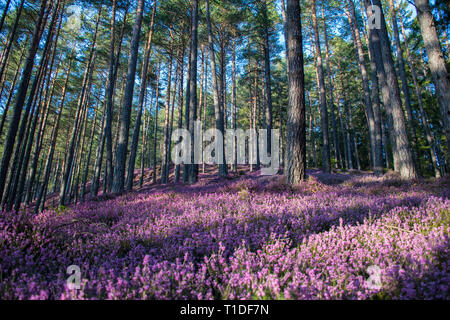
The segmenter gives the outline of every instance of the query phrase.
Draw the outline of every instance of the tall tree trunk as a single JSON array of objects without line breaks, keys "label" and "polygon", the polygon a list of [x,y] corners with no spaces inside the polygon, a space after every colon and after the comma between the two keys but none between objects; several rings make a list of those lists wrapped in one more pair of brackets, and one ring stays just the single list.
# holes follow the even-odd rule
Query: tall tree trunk
[{"label": "tall tree trunk", "polygon": [[[203,97],[203,120],[204,126],[206,129],[207,125],[207,112],[206,114],[207,103],[208,81],[208,66],[207,49],[206,47],[205,62],[205,78],[204,76],[205,81],[204,85],[205,91],[205,93]],[[204,145],[203,132],[202,134],[202,173],[206,173],[206,164],[204,160],[203,145]]]},{"label": "tall tree trunk", "polygon": [[156,174],[157,169],[156,165],[157,159],[157,154],[156,156],[157,148],[157,142],[158,124],[159,102],[159,86],[160,70],[160,66],[158,65],[157,77],[156,82],[156,89],[155,110],[154,128],[153,145],[153,183],[156,184],[157,180],[157,172]]},{"label": "tall tree trunk", "polygon": [[[113,114],[112,108],[115,82],[114,73],[114,64],[116,59],[114,55],[116,19],[116,7],[117,5],[116,0],[113,0],[112,6],[111,25],[111,29],[109,53],[109,70],[108,72],[109,76],[107,92],[106,113],[105,137],[106,139],[106,165],[108,173],[106,176],[106,185],[112,187],[113,173],[114,175],[113,164],[112,136],[112,122]],[[117,60],[119,60],[119,56],[117,56]]]},{"label": "tall tree trunk", "polygon": [[166,94],[165,112],[164,133],[163,147],[161,161],[162,161],[161,170],[161,183],[163,184],[168,183],[168,175],[169,165],[168,161],[169,147],[169,134],[170,112],[170,107],[171,87],[171,83],[173,60],[173,56],[172,49],[173,45],[171,42],[171,52],[169,53],[168,70],[168,74]]},{"label": "tall tree trunk", "polygon": [[443,124],[447,142],[447,152],[445,153],[445,157],[447,164],[450,163],[450,80],[445,61],[442,49],[437,32],[433,16],[429,4],[428,0],[414,0],[422,35],[428,58],[428,63],[436,90],[437,97],[439,102]]},{"label": "tall tree trunk", "polygon": [[[2,62],[0,68],[0,82],[3,82],[8,60],[11,50],[12,46],[13,46],[20,20],[21,15],[23,10],[25,0],[21,0],[21,1],[18,7],[13,27],[12,27],[8,41],[6,47],[2,53]],[[40,32],[41,25],[38,29],[38,26],[36,25],[35,33],[37,29],[38,34],[33,34],[33,40],[35,35],[39,37],[39,40],[42,35]],[[42,5],[41,7],[41,13],[39,14],[45,14],[42,10]],[[44,4],[44,10],[46,5],[47,4]]]},{"label": "tall tree trunk", "polygon": [[[232,57],[232,111],[232,126],[233,130],[237,131],[237,112],[236,89],[236,40],[237,39],[233,38]],[[232,168],[231,168],[233,172],[237,172],[237,142],[235,137],[234,136],[233,147],[233,159]]]},{"label": "tall tree trunk", "polygon": [[[347,0],[347,10],[349,22],[352,31],[352,35],[355,48],[355,52],[363,85],[364,97],[364,103],[368,121],[370,147],[372,163],[371,165],[376,175],[381,175],[383,168],[380,156],[380,152],[377,148],[376,137],[378,133],[375,121],[375,116],[372,104],[371,93],[370,91],[368,74],[365,63],[364,55],[359,28],[357,21],[355,8],[353,0]],[[359,158],[357,162],[359,165]]]},{"label": "tall tree trunk", "polygon": [[132,139],[132,142],[128,167],[127,179],[126,184],[126,189],[130,191],[132,190],[133,186],[134,171],[136,158],[140,132],[142,114],[143,110],[144,99],[146,95],[147,91],[147,87],[148,69],[151,52],[151,48],[153,32],[154,21],[156,10],[156,2],[155,0],[153,7],[149,33],[146,46],[145,52],[145,56],[141,72],[141,84],[138,105],[138,111]]},{"label": "tall tree trunk", "polygon": [[[216,69],[214,44],[213,39],[211,22],[210,13],[209,0],[206,0],[206,14],[208,34],[209,51],[211,63],[211,69],[213,89],[214,105],[215,111],[216,125],[216,129],[224,133],[224,118],[222,106],[222,101],[220,101],[219,86],[218,86]],[[224,160],[219,166],[219,176],[227,176],[227,166]],[[225,154],[225,149],[224,148],[222,154]],[[224,147],[226,146],[222,143]]]},{"label": "tall tree trunk", "polygon": [[434,170],[436,178],[440,178],[441,174],[440,169],[438,165],[436,145],[431,129],[428,117],[424,109],[421,89],[418,83],[417,75],[410,52],[407,41],[406,33],[404,29],[402,18],[400,15],[400,23],[405,44],[406,53],[408,64],[410,68],[411,72],[416,95],[419,108],[420,115],[425,131],[426,138],[428,143],[430,147],[430,159],[432,163]]},{"label": "tall tree trunk", "polygon": [[[113,169],[113,150],[112,131],[113,111],[114,95],[118,65],[120,57],[120,48],[118,51],[117,56],[115,56],[115,40],[116,14],[117,4],[116,0],[113,0],[112,7],[110,38],[110,49],[108,78],[106,112],[105,132],[106,148],[106,167],[105,184],[108,190],[111,190],[112,186],[114,170]],[[126,12],[125,14],[123,23],[126,24]],[[98,191],[94,189],[95,193]],[[122,38],[118,41],[122,41]]]},{"label": "tall tree trunk", "polygon": [[301,18],[301,14],[299,1],[293,0],[287,0],[287,32],[286,36],[288,44],[287,56],[289,67],[288,79],[289,87],[288,117],[287,128],[287,138],[286,173],[289,184],[297,184],[306,178],[306,130],[305,107],[304,75],[303,64],[303,56]]},{"label": "tall tree trunk", "polygon": [[260,167],[260,160],[259,139],[258,130],[260,127],[260,122],[258,106],[259,106],[259,90],[258,83],[259,85],[258,78],[258,66],[255,65],[254,77],[254,81],[253,104],[253,113],[252,111],[253,119],[252,121],[253,125],[253,129],[255,133],[255,137],[256,141],[252,143],[256,143],[256,153],[255,155],[256,159],[254,169],[259,171]]},{"label": "tall tree trunk", "polygon": [[[383,12],[380,0],[373,0],[373,4],[378,6],[381,10],[381,28],[378,30],[370,29],[371,40],[377,46],[374,51],[375,58],[377,62],[377,67],[382,84],[383,90],[382,90],[385,108],[388,114],[388,120],[390,124],[391,132],[391,137],[394,159],[394,168],[404,178],[417,178],[417,173],[413,159],[407,134],[403,110],[400,96],[400,92],[396,73],[392,57],[392,53]],[[366,10],[371,4],[370,0],[365,0]],[[367,11],[368,16],[372,16],[374,12]]]},{"label": "tall tree trunk", "polygon": [[328,172],[331,170],[330,161],[328,119],[326,92],[322,59],[322,55],[321,51],[317,19],[316,10],[316,0],[311,0],[312,10],[312,20],[314,33],[314,37],[316,58],[316,65],[318,77],[318,84],[319,98],[321,110],[322,132],[323,145],[322,154],[322,167],[323,171]]},{"label": "tall tree trunk", "polygon": [[[145,95],[144,104],[144,113],[143,130],[142,139],[141,160],[141,170],[140,168],[141,173],[139,183],[139,187],[142,188],[143,186],[145,172],[147,153],[147,147],[149,132],[149,128],[150,116],[148,111],[147,110],[148,98],[148,94]],[[151,108],[152,100],[153,96],[151,96],[150,99],[150,110]]]},{"label": "tall tree trunk", "polygon": [[272,101],[271,78],[271,66],[270,59],[269,36],[269,28],[268,24],[269,22],[267,10],[267,0],[264,0],[263,7],[262,11],[263,11],[263,41],[264,68],[264,81],[266,97],[265,120],[265,128],[267,131],[267,151],[270,156],[272,148],[271,147],[272,113]]},{"label": "tall tree trunk", "polygon": [[406,112],[407,126],[409,130],[412,139],[413,153],[412,151],[413,160],[419,173],[420,173],[420,167],[418,145],[418,141],[416,131],[415,122],[412,111],[411,100],[406,72],[405,68],[405,64],[403,58],[403,51],[401,47],[400,39],[397,21],[397,13],[394,4],[394,0],[389,0],[390,9],[390,13],[392,21],[392,26],[396,49],[397,53],[398,67],[400,73],[400,77],[402,84],[402,90],[404,98]]},{"label": "tall tree trunk", "polygon": [[123,107],[122,108],[122,115],[120,123],[120,133],[116,153],[113,184],[112,193],[122,193],[124,190],[126,158],[128,145],[130,120],[131,116],[131,111],[136,74],[137,60],[139,45],[139,40],[140,36],[145,0],[139,0],[136,15],[135,25],[134,25],[131,43],[130,57],[129,61],[126,85]]},{"label": "tall tree trunk", "polygon": [[[183,43],[182,51],[178,62],[179,63],[181,68],[180,72],[180,76],[178,104],[178,129],[182,129],[183,127],[183,117],[184,95],[183,89],[184,85],[184,67],[185,47],[185,43]],[[174,178],[175,182],[179,182],[181,173],[181,164],[177,164],[175,168]],[[179,138],[178,143],[182,142],[181,141],[181,138]]]},{"label": "tall tree trunk", "polygon": [[0,32],[2,31],[5,19],[7,15],[9,8],[9,7],[11,0],[7,0],[5,6],[0,22]]},{"label": "tall tree trunk", "polygon": [[[184,116],[185,120],[184,129],[189,130],[189,120],[190,111],[189,113],[190,105],[190,84],[191,78],[190,80],[191,72],[190,74],[191,66],[191,61],[190,56],[192,49],[192,41],[189,41],[188,65],[187,79],[186,88],[186,94],[185,105]],[[189,177],[190,168],[190,164],[186,163],[183,163],[183,183],[188,183]],[[192,13],[190,16],[189,32],[188,30],[190,36],[192,33]],[[179,142],[182,139],[180,138]]]},{"label": "tall tree trunk", "polygon": [[96,124],[97,126],[97,119],[99,110],[99,104],[97,104],[97,107],[95,113],[94,119],[92,125],[91,133],[90,138],[89,149],[86,161],[85,162],[84,173],[83,173],[81,189],[81,201],[84,202],[85,198],[87,180],[89,172],[89,168],[92,151],[94,139]]},{"label": "tall tree trunk", "polygon": [[[55,91],[56,80],[59,74],[62,58],[62,52],[59,57],[55,74],[50,85],[51,76],[51,72],[55,63],[55,59],[56,55],[61,28],[63,15],[63,8],[60,10],[56,10],[55,15],[55,19],[58,18],[59,22],[56,33],[54,49],[49,70],[50,70],[47,81],[47,88],[45,94],[45,103],[44,118],[40,119],[39,130],[36,138],[34,154],[28,181],[27,181],[25,201],[27,205],[31,202],[32,192],[36,176],[37,168],[41,151],[50,108]],[[20,207],[20,202],[25,186],[25,182],[28,166],[28,160],[30,156],[32,145],[31,144],[27,147],[26,156],[22,171],[22,175],[19,184],[19,190],[17,193],[15,207],[17,211]],[[56,27],[56,23],[51,23],[52,28]],[[34,138],[30,135],[30,139]],[[53,28],[51,32],[54,32]]]},{"label": "tall tree trunk", "polygon": [[196,141],[194,141],[195,133],[195,123],[197,120],[197,107],[198,103],[197,98],[197,75],[198,43],[198,0],[192,0],[192,19],[191,40],[190,63],[190,88],[189,111],[189,130],[191,138],[191,164],[189,167],[189,177],[188,182],[191,184],[196,183],[198,179],[198,165],[195,153]]},{"label": "tall tree trunk", "polygon": [[334,93],[334,88],[332,80],[332,72],[331,68],[329,48],[327,26],[325,16],[324,5],[322,1],[322,13],[323,21],[324,35],[326,59],[326,64],[327,70],[329,91],[330,97],[330,107],[331,123],[333,131],[334,149],[336,160],[336,168],[342,165],[341,164],[339,144],[336,121],[335,116]]}]

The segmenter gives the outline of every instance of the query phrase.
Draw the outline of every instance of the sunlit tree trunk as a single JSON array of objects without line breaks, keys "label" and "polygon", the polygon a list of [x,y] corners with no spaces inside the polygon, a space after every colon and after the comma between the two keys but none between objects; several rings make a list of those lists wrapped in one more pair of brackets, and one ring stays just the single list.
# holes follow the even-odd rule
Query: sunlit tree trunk
[{"label": "sunlit tree trunk", "polygon": [[439,178],[441,177],[441,173],[438,164],[437,156],[436,143],[432,133],[428,117],[424,109],[421,89],[419,85],[416,70],[414,66],[410,51],[408,45],[406,35],[403,24],[402,18],[403,17],[399,16],[402,32],[405,44],[407,60],[411,71],[414,86],[417,100],[419,108],[421,120],[425,130],[425,135],[428,143],[430,147],[430,159],[432,163],[436,177]]},{"label": "sunlit tree trunk", "polygon": [[407,127],[409,130],[412,139],[413,153],[412,151],[413,160],[419,173],[420,173],[420,166],[418,148],[418,142],[417,138],[415,121],[413,116],[411,102],[411,98],[409,90],[408,83],[403,56],[403,51],[401,46],[399,33],[397,21],[397,12],[395,8],[393,0],[389,0],[390,9],[390,13],[392,20],[392,26],[397,55],[398,67],[402,84],[402,90],[404,98],[405,107],[406,111]]},{"label": "sunlit tree trunk", "polygon": [[441,115],[447,142],[447,152],[445,153],[445,157],[447,164],[450,163],[450,80],[445,61],[442,49],[436,29],[434,20],[428,0],[416,0],[414,1],[424,43],[428,58],[428,63],[436,90],[436,94],[440,105]]},{"label": "sunlit tree trunk", "polygon": [[[374,53],[377,64],[377,68],[383,88],[382,93],[385,107],[388,114],[388,119],[392,133],[391,138],[394,160],[394,169],[404,178],[417,178],[417,173],[411,153],[410,145],[407,134],[397,77],[392,57],[392,53],[383,12],[381,11],[381,28],[378,30],[370,29],[371,39],[370,41],[379,43],[379,50],[375,49]],[[379,0],[373,0],[373,4],[378,6],[381,10],[382,6]],[[365,0],[366,8],[372,4],[369,0]],[[373,15],[373,12],[366,10],[369,17]]]},{"label": "sunlit tree trunk", "polygon": [[189,130],[191,138],[191,164],[189,167],[189,177],[188,182],[192,184],[198,181],[198,164],[195,163],[195,153],[194,151],[196,147],[194,139],[195,123],[197,120],[197,107],[198,103],[197,98],[197,75],[198,43],[198,31],[199,7],[198,9],[199,1],[197,0],[192,0],[192,17],[191,40],[190,63],[190,81],[189,118]]},{"label": "sunlit tree trunk", "polygon": [[156,184],[157,180],[157,172],[156,174],[157,168],[157,153],[156,155],[157,149],[158,122],[159,104],[159,91],[160,65],[158,65],[156,84],[156,89],[155,110],[154,126],[153,147],[153,183]]}]

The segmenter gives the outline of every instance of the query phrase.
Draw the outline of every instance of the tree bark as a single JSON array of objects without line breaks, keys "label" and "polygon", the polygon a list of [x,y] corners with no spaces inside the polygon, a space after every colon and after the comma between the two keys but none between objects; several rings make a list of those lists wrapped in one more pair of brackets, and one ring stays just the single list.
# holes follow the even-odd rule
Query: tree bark
[{"label": "tree bark", "polygon": [[373,162],[371,165],[376,175],[380,175],[383,169],[380,157],[379,158],[380,153],[377,149],[376,139],[377,133],[377,128],[375,124],[375,117],[372,105],[371,94],[369,84],[368,73],[366,68],[359,27],[357,23],[355,7],[354,6],[353,0],[347,0],[347,10],[349,22],[352,31],[352,35],[355,48],[355,52],[363,85],[364,97],[364,103],[368,120],[369,138],[370,144],[371,158]]},{"label": "tree bark", "polygon": [[322,56],[320,44],[318,27],[316,9],[316,0],[311,0],[312,10],[312,20],[314,33],[314,37],[316,58],[316,65],[318,77],[318,86],[320,106],[321,110],[322,128],[323,149],[322,150],[322,170],[326,172],[330,172],[331,168],[330,161],[329,141],[328,118],[326,92],[322,59]]},{"label": "tree bark", "polygon": [[129,62],[124,99],[120,124],[119,138],[116,153],[113,184],[112,193],[121,193],[124,191],[125,173],[126,160],[129,136],[129,130],[132,104],[135,81],[139,44],[145,0],[139,0],[136,14],[136,18],[132,36]]},{"label": "tree bark", "polygon": [[[417,174],[412,155],[407,133],[397,77],[392,57],[392,53],[385,20],[380,0],[373,0],[373,4],[378,6],[381,10],[381,28],[378,30],[370,29],[371,37],[371,41],[376,41],[373,36],[378,36],[380,50],[375,50],[375,56],[382,55],[378,59],[377,67],[380,78],[385,77],[382,81],[384,87],[388,87],[383,89],[383,97],[388,115],[388,119],[391,125],[391,140],[393,145],[394,165],[394,169],[404,178],[416,178]],[[370,0],[365,0],[366,10],[371,4]],[[373,15],[373,12],[368,11],[368,16]],[[381,71],[380,61],[385,71]]]},{"label": "tree bark", "polygon": [[332,78],[332,72],[331,68],[329,48],[327,27],[325,18],[324,5],[322,1],[322,13],[323,21],[324,35],[326,59],[326,65],[327,69],[328,81],[330,100],[330,107],[331,123],[333,131],[334,149],[336,160],[336,168],[342,165],[341,164],[340,152],[336,121],[335,116],[334,93],[334,88]]},{"label": "tree bark", "polygon": [[[190,81],[189,118],[189,130],[191,138],[191,164],[189,167],[189,174],[188,183],[192,184],[198,182],[198,165],[196,162],[195,152],[194,151],[196,147],[194,139],[195,123],[197,120],[197,107],[198,103],[197,98],[197,75],[198,43],[198,6],[198,0],[192,0],[192,19],[191,40],[190,63]],[[209,9],[208,11],[208,17],[209,15]]]},{"label": "tree bark", "polygon": [[287,56],[289,67],[288,81],[289,85],[289,94],[287,132],[287,137],[286,173],[289,184],[298,184],[306,178],[306,133],[304,75],[301,18],[301,14],[299,1],[293,0],[287,0],[287,32],[286,36],[288,44],[288,49]]},{"label": "tree bark", "polygon": [[[217,79],[214,44],[213,39],[211,22],[210,13],[209,0],[206,0],[206,14],[208,34],[209,53],[210,55],[213,90],[214,103],[216,123],[216,129],[224,133],[224,118],[222,106],[222,102],[220,98],[219,89]],[[221,165],[219,163],[219,176],[227,176],[227,166],[224,160]],[[225,154],[225,148],[221,154]],[[226,146],[223,144],[224,148]]]},{"label": "tree bark", "polygon": [[151,53],[151,49],[153,32],[154,21],[156,10],[156,0],[153,6],[149,33],[146,46],[145,52],[145,56],[141,72],[141,84],[138,105],[138,111],[132,139],[132,142],[128,167],[127,179],[126,184],[126,189],[130,191],[132,190],[133,186],[134,171],[136,158],[140,132],[142,114],[143,110],[144,99],[146,95],[147,91],[148,67]]},{"label": "tree bark", "polygon": [[439,102],[444,129],[447,142],[447,150],[445,157],[447,164],[450,163],[450,80],[438,35],[437,33],[435,24],[428,0],[414,0],[422,35],[428,58],[428,63],[436,90],[437,98]]},{"label": "tree bark", "polygon": [[407,126],[409,130],[412,141],[413,153],[412,151],[413,160],[418,171],[420,174],[420,167],[418,147],[418,141],[416,131],[415,121],[413,116],[411,102],[411,98],[409,90],[407,77],[405,69],[405,65],[403,57],[403,51],[401,47],[400,39],[397,21],[397,12],[395,8],[393,0],[389,0],[391,18],[392,20],[392,26],[397,55],[398,67],[402,84],[402,90],[404,98],[406,112]]}]

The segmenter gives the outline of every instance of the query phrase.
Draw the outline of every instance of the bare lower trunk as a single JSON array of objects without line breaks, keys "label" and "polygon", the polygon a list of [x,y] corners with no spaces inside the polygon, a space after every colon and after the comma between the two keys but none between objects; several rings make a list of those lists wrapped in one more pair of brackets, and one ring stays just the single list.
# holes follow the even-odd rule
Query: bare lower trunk
[{"label": "bare lower trunk", "polygon": [[137,61],[142,21],[145,2],[144,0],[139,0],[136,14],[136,18],[133,30],[130,55],[127,76],[126,86],[121,118],[118,144],[116,152],[112,193],[121,193],[124,191],[125,171],[129,134],[129,129],[131,117],[131,111],[133,96],[135,82]]},{"label": "bare lower trunk", "polygon": [[414,0],[422,35],[428,58],[428,63],[436,89],[436,94],[439,102],[443,124],[447,142],[447,150],[445,157],[447,164],[450,163],[450,80],[438,35],[436,29],[434,19],[429,4],[429,0]]},{"label": "bare lower trunk", "polygon": [[331,168],[330,161],[328,119],[326,92],[322,59],[322,56],[320,44],[318,27],[316,11],[316,0],[311,0],[312,8],[312,20],[314,35],[315,50],[316,58],[316,65],[318,81],[318,86],[320,106],[321,111],[322,131],[323,148],[322,151],[322,169],[326,172],[330,172]]},{"label": "bare lower trunk", "polygon": [[299,1],[291,0],[287,0],[287,29],[286,36],[288,44],[287,56],[289,67],[288,79],[289,85],[288,121],[287,126],[286,175],[289,183],[293,184],[297,184],[306,178],[306,141],[305,96],[304,86],[303,55],[300,12],[300,8]]},{"label": "bare lower trunk", "polygon": [[[381,55],[378,59],[377,68],[382,82],[384,103],[388,114],[388,119],[392,133],[391,137],[394,159],[394,168],[404,178],[417,178],[417,173],[413,159],[407,134],[397,77],[392,58],[392,53],[383,12],[381,11],[381,28],[378,30],[370,30],[371,36],[371,41],[379,43],[379,50],[374,50],[375,57]],[[373,4],[381,8],[380,0],[374,0]],[[369,0],[365,0],[366,9],[371,4]],[[368,14],[370,17],[374,13],[369,11]],[[379,41],[374,38],[378,35]]]}]

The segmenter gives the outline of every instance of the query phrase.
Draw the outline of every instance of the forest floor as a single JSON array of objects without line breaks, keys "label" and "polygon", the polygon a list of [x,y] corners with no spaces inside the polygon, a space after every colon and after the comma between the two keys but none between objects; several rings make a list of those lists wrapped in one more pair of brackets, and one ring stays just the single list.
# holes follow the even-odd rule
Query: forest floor
[{"label": "forest floor", "polygon": [[[450,178],[404,181],[391,174],[379,178],[367,173],[326,174],[319,171],[309,171],[309,180],[294,188],[286,184],[281,176],[265,177],[256,172],[249,174],[243,171],[226,179],[218,179],[211,169],[200,177],[199,182],[191,186],[180,184],[154,185],[150,183],[150,171],[146,171],[145,185],[142,189],[116,197],[100,197],[66,208],[50,208],[37,216],[28,211],[1,213],[0,218],[0,299],[345,299],[449,299],[450,265]],[[81,289],[69,289],[67,267],[77,265],[81,272]]]}]

